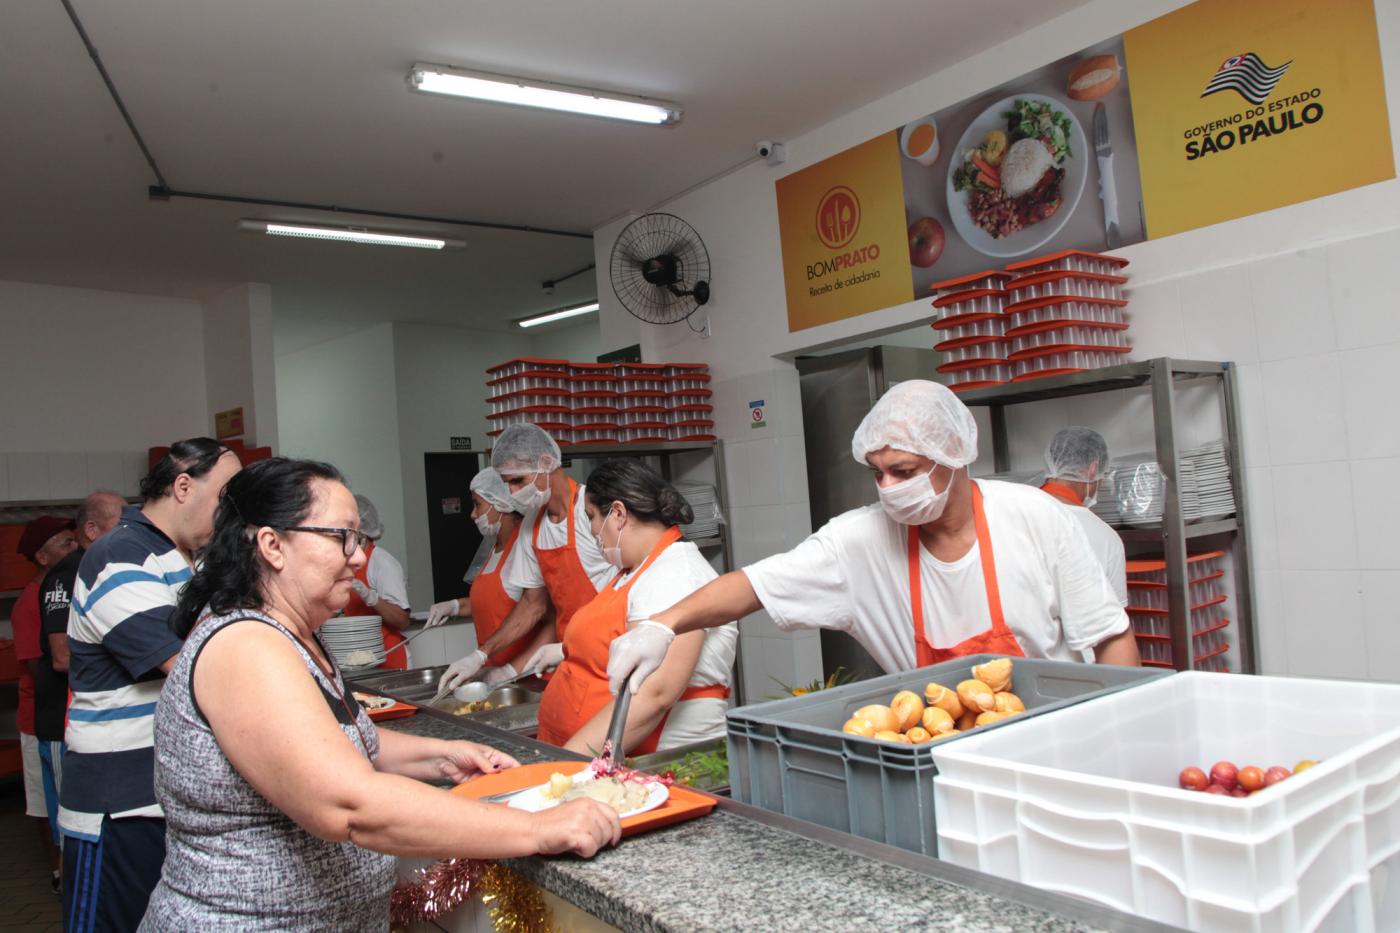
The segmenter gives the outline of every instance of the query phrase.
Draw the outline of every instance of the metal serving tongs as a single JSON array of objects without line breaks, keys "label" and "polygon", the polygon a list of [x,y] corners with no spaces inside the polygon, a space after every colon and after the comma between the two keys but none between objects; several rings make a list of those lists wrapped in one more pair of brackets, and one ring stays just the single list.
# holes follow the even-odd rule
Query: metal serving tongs
[{"label": "metal serving tongs", "polygon": [[433,706],[455,690],[465,691],[458,697],[464,702],[474,702],[484,699],[497,690],[512,684],[529,675],[524,672],[519,672],[495,684],[488,684],[484,681],[475,681],[464,684],[457,688],[440,688],[427,705]]},{"label": "metal serving tongs", "polygon": [[628,684],[624,681],[617,694],[607,736],[599,760],[606,763],[606,771],[608,775],[614,774],[620,769],[625,758],[624,743],[625,728],[631,695]]}]

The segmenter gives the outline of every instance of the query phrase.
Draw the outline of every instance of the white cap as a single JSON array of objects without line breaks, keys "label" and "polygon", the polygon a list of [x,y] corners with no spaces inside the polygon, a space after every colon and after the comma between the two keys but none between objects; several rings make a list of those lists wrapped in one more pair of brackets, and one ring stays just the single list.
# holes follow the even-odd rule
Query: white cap
[{"label": "white cap", "polygon": [[540,427],[527,423],[511,424],[496,438],[492,451],[491,466],[503,476],[551,472],[561,465],[562,459],[560,449],[552,437]]},{"label": "white cap", "polygon": [[852,453],[857,462],[868,466],[867,455],[887,447],[916,454],[955,469],[971,464],[977,458],[977,426],[972,413],[947,386],[926,380],[908,380],[891,387],[865,417],[852,436]]},{"label": "white cap", "polygon": [[1100,479],[1108,464],[1108,449],[1102,436],[1091,428],[1080,426],[1063,428],[1052,438],[1045,452],[1045,461],[1048,478],[1090,483]]},{"label": "white cap", "polygon": [[514,501],[506,484],[498,472],[489,466],[481,470],[474,476],[469,485],[470,491],[479,496],[489,505],[501,512],[507,514],[518,511],[519,507]]},{"label": "white cap", "polygon": [[376,507],[368,498],[360,494],[355,494],[354,498],[356,502],[360,521],[360,531],[371,539],[376,540],[383,536],[384,529]]}]

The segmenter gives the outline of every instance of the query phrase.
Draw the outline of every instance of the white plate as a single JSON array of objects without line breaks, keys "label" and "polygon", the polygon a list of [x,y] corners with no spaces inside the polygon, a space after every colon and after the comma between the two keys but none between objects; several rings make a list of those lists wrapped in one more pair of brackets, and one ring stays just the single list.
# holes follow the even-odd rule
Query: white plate
[{"label": "white plate", "polygon": [[[538,812],[558,806],[561,801],[544,796],[548,786],[547,782],[518,793],[508,801],[508,806],[530,812]],[[661,806],[669,798],[669,788],[658,782],[653,782],[646,785],[649,793],[641,807],[620,814],[619,818],[626,818],[653,810]],[[585,768],[573,776],[576,784],[595,779],[590,776],[585,777],[589,769]]]},{"label": "white plate", "polygon": [[[979,252],[992,257],[1015,257],[1038,249],[1058,233],[1077,207],[1085,187],[1090,153],[1082,127],[1068,106],[1055,98],[1034,94],[1017,94],[999,101],[982,112],[964,131],[952,153],[946,183],[946,199],[954,227],[965,242]],[[977,146],[987,133],[996,129],[1005,129],[1006,121],[1001,112],[1011,109],[1016,99],[1047,103],[1068,116],[1071,126],[1069,143],[1072,154],[1059,166],[1066,170],[1061,183],[1061,205],[1053,216],[1000,239],[994,238],[974,223],[967,206],[969,193],[954,191],[953,174],[963,161],[963,153]]]}]

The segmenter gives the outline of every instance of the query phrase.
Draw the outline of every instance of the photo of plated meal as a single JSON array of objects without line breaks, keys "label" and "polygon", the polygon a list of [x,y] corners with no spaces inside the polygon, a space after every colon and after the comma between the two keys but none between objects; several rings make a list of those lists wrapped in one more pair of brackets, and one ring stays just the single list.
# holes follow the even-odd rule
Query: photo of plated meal
[{"label": "photo of plated meal", "polygon": [[1089,152],[1082,127],[1068,106],[1052,97],[1026,94],[1005,98],[990,106],[971,122],[954,148],[947,175],[947,204],[955,230],[971,247],[988,256],[1011,257],[1039,248],[1056,234],[1075,209],[1086,185]]}]

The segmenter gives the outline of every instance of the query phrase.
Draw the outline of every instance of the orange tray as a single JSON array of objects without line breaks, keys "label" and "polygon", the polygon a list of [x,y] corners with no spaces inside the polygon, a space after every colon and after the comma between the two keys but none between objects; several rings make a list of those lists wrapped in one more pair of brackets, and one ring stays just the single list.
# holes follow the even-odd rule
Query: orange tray
[{"label": "orange tray", "polygon": [[403,702],[396,701],[392,706],[377,710],[366,710],[370,718],[374,722],[402,718],[413,715],[417,712],[417,707]]},{"label": "orange tray", "polygon": [[[546,783],[556,771],[573,775],[586,766],[582,761],[554,761],[529,764],[493,774],[480,776],[452,788],[451,792],[476,799],[507,793]],[[672,786],[667,800],[657,809],[623,819],[621,823],[623,838],[694,819],[707,814],[717,805],[717,799],[680,786]]]}]

